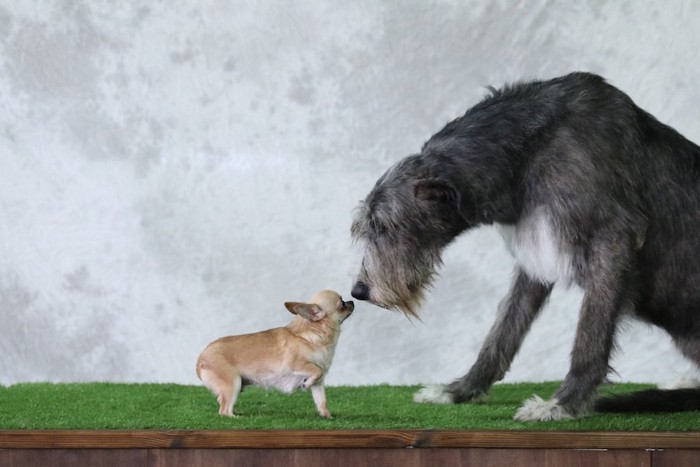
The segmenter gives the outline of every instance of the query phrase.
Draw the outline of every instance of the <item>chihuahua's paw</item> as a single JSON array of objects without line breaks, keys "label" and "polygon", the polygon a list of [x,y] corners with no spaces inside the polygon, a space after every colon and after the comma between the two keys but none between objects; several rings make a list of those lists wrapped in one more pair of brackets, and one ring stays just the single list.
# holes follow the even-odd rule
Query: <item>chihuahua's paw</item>
[{"label": "chihuahua's paw", "polygon": [[453,394],[447,391],[447,387],[444,385],[429,385],[422,388],[414,394],[413,398],[414,402],[419,403],[448,404],[454,403]]},{"label": "chihuahua's paw", "polygon": [[523,403],[514,416],[514,420],[519,421],[553,421],[570,419],[574,418],[564,407],[560,405],[558,399],[554,398],[550,400],[546,401],[536,395]]}]

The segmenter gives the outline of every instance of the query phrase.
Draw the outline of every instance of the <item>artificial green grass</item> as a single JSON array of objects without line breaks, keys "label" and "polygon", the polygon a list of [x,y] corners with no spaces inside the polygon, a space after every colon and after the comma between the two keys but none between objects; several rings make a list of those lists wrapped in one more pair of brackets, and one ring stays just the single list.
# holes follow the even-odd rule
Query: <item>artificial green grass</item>
[{"label": "artificial green grass", "polygon": [[[479,403],[456,405],[416,404],[411,400],[417,386],[389,386],[327,387],[328,406],[334,418],[329,421],[318,416],[310,392],[297,392],[290,395],[248,387],[240,396],[234,410],[241,416],[232,418],[218,416],[216,399],[204,387],[167,384],[122,384],[100,383],[66,384],[29,383],[0,388],[0,429],[295,429],[449,429],[494,430],[695,431],[700,429],[698,412],[654,415],[646,414],[593,414],[578,420],[551,422],[514,422],[512,417],[523,400],[535,394],[548,399],[556,389],[559,383],[495,385],[486,399]],[[605,387],[600,392],[615,393],[642,389],[650,386],[625,384]]]}]

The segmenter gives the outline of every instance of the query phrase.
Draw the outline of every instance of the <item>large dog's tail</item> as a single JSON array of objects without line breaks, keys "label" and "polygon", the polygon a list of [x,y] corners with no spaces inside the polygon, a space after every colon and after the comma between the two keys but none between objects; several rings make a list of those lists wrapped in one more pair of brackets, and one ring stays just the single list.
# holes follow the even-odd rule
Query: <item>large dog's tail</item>
[{"label": "large dog's tail", "polygon": [[666,390],[652,389],[607,397],[598,400],[595,405],[595,410],[599,412],[637,412],[641,413],[650,412],[675,412],[700,410],[700,388],[684,388],[682,389],[672,389]]}]

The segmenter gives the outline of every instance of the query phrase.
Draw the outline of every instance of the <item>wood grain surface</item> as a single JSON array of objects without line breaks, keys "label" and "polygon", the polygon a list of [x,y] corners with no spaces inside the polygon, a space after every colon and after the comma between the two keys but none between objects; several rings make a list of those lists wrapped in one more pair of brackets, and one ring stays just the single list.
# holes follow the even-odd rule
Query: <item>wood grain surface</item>
[{"label": "wood grain surface", "polygon": [[570,432],[427,430],[240,430],[163,431],[157,430],[0,430],[0,448],[65,449],[164,448],[219,448],[282,449],[315,448],[481,448],[566,449],[700,449],[700,433],[686,432]]}]

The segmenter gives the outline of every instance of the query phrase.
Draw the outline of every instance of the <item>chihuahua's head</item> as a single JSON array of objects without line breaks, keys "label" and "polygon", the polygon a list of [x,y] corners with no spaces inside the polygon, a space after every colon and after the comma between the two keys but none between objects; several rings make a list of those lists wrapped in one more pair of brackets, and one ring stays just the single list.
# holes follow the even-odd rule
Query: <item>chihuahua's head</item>
[{"label": "chihuahua's head", "polygon": [[331,290],[323,290],[315,294],[308,303],[298,302],[285,302],[285,307],[292,313],[313,322],[327,319],[339,324],[343,322],[354,310],[354,301],[344,301],[340,295],[336,292]]}]

